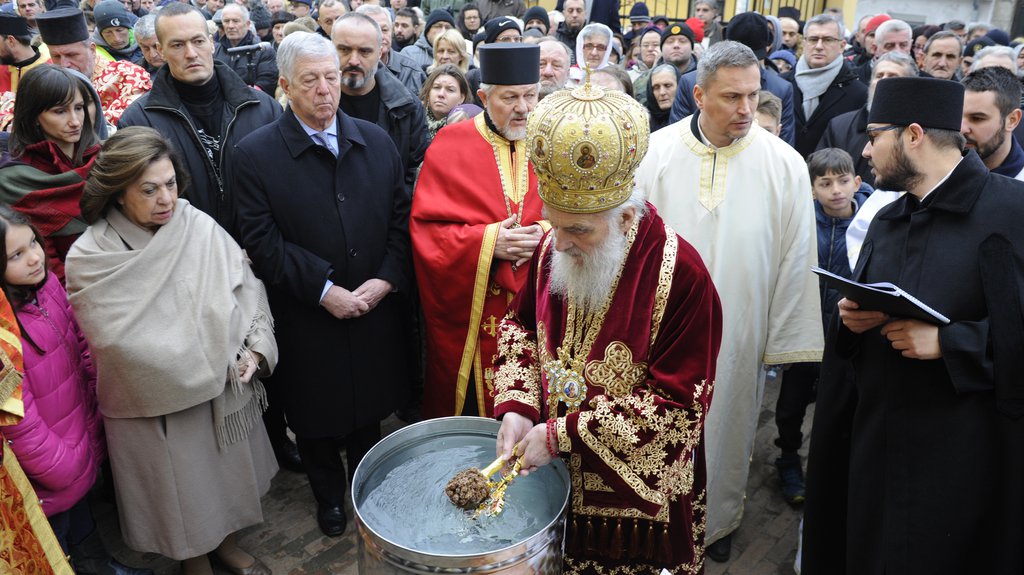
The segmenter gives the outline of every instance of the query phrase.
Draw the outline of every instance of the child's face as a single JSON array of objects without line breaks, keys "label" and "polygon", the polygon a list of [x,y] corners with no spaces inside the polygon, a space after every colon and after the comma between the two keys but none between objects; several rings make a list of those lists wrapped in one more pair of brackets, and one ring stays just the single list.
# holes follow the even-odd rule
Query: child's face
[{"label": "child's face", "polygon": [[814,197],[820,202],[827,214],[833,217],[847,217],[852,216],[852,199],[855,192],[860,188],[861,178],[851,173],[838,174],[828,173],[822,176],[815,178],[813,186]]},{"label": "child's face", "polygon": [[46,277],[46,258],[43,248],[37,241],[31,228],[24,225],[13,225],[8,228],[5,236],[7,265],[3,278],[6,284],[14,286],[33,286],[42,282]]},{"label": "child's face", "polygon": [[760,112],[756,112],[755,115],[758,125],[762,128],[777,136],[780,134],[781,127],[778,121],[777,121],[770,115]]}]

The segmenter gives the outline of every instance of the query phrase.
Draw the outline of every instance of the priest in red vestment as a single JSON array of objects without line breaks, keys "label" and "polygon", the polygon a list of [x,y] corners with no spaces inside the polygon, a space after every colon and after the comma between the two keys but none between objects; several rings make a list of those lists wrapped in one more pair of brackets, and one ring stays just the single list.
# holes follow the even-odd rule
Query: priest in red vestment
[{"label": "priest in red vestment", "polygon": [[527,117],[537,103],[539,75],[539,47],[531,45],[509,43],[482,46],[480,52],[482,86],[478,93],[486,111],[474,119],[442,128],[428,149],[414,193],[410,221],[415,270],[422,304],[427,348],[423,414],[427,418],[456,415],[493,415],[493,359],[497,349],[497,327],[527,274],[525,265],[544,232],[536,180],[523,142]]},{"label": "priest in red vestment", "polygon": [[573,574],[678,574],[703,572],[705,495],[704,422],[711,399],[722,326],[721,308],[716,290],[699,254],[670,228],[633,185],[633,173],[647,149],[649,125],[643,108],[627,96],[587,85],[547,97],[530,118],[527,140],[551,230],[528,265],[529,276],[499,328],[495,412],[502,422],[496,443],[500,457],[521,457],[524,474],[561,456],[571,473],[571,498],[563,572]]}]

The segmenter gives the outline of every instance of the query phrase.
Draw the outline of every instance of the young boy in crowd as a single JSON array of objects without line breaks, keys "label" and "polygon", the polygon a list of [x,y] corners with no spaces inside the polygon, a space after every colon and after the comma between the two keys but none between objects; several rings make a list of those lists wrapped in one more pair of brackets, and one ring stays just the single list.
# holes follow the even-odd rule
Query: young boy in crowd
[{"label": "young boy in crowd", "polygon": [[[851,277],[851,272],[845,242],[846,231],[858,208],[873,190],[856,175],[852,158],[846,151],[836,148],[825,148],[808,156],[808,167],[814,196],[818,241],[818,266],[843,277]],[[775,442],[783,452],[775,463],[780,477],[782,496],[792,506],[803,502],[805,494],[803,471],[798,450],[803,442],[801,428],[808,403],[814,401],[820,368],[819,363],[799,363],[790,365],[784,372],[776,407],[776,419],[779,435]],[[823,327],[827,333],[829,323],[836,317],[839,294],[821,279],[821,293]]]},{"label": "young boy in crowd", "polygon": [[782,103],[781,99],[770,92],[766,90],[760,90],[758,97],[758,103],[755,115],[755,119],[759,126],[776,136],[779,136],[781,129]]}]

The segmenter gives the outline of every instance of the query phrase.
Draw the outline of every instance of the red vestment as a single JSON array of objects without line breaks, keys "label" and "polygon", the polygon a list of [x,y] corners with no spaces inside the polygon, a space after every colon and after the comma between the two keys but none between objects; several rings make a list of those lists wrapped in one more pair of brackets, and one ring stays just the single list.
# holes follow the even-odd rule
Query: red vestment
[{"label": "red vestment", "polygon": [[711,398],[722,327],[721,305],[710,276],[697,252],[674,233],[649,205],[650,212],[629,233],[634,237],[612,298],[604,311],[593,316],[593,345],[581,347],[580,379],[566,378],[559,368],[568,366],[558,350],[573,347],[573,339],[566,335],[570,311],[577,307],[549,292],[552,239],[549,233],[530,265],[530,276],[500,326],[496,382],[495,416],[514,411],[536,422],[553,422],[558,451],[567,463],[571,478],[571,507],[566,544],[565,573],[608,574],[639,573],[657,575],[665,568],[674,573],[699,573],[703,570],[705,499],[704,423]]},{"label": "red vestment", "polygon": [[[493,358],[496,353],[496,330],[509,304],[528,274],[526,265],[513,271],[512,262],[493,258],[500,223],[522,207],[521,225],[528,226],[541,220],[541,201],[537,193],[537,183],[525,145],[515,147],[487,127],[482,113],[472,121],[465,121],[442,128],[427,150],[413,198],[410,225],[415,269],[425,323],[427,355],[423,416],[429,418],[462,414],[470,378],[475,384],[478,414],[490,416],[493,410]],[[496,157],[502,161],[500,173]]]}]

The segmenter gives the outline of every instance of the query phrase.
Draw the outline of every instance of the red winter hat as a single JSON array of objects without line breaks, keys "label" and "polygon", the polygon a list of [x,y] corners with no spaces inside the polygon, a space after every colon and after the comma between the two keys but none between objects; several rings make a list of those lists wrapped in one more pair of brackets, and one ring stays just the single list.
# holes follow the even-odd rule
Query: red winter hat
[{"label": "red winter hat", "polygon": [[684,21],[690,28],[693,31],[695,43],[701,43],[704,38],[704,22],[700,18],[692,17]]},{"label": "red winter hat", "polygon": [[876,16],[869,20],[867,25],[865,29],[865,35],[875,34],[874,33],[879,26],[886,21],[891,20],[891,16],[885,14],[881,14]]}]

